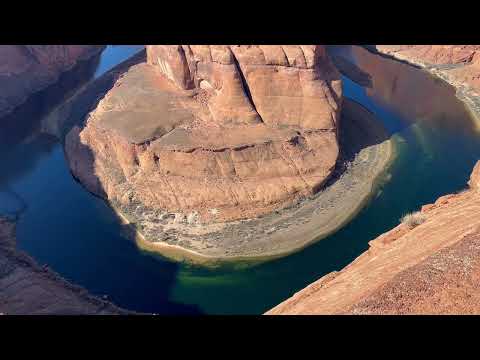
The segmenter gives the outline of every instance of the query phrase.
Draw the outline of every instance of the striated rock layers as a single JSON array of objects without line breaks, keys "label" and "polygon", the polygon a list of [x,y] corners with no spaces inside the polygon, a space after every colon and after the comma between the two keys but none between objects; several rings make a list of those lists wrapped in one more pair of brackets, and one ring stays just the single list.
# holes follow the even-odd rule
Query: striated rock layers
[{"label": "striated rock layers", "polygon": [[376,49],[380,52],[429,68],[435,68],[440,76],[456,87],[466,86],[476,92],[480,92],[480,45],[377,45]]},{"label": "striated rock layers", "polygon": [[337,133],[342,98],[340,75],[330,61],[323,46],[244,46],[156,45],[147,47],[147,62],[132,67],[121,77],[88,117],[83,128],[75,127],[67,136],[65,149],[73,174],[91,191],[123,207],[146,208],[173,216],[175,222],[196,223],[215,223],[255,217],[277,209],[315,192],[322,186],[333,170],[339,153]]},{"label": "striated rock layers", "polygon": [[81,315],[96,314],[100,315],[115,314],[134,314],[122,309],[105,300],[92,296],[84,289],[69,283],[48,268],[39,266],[31,257],[15,249],[15,224],[0,216],[0,315],[16,315],[20,314],[37,315],[43,314],[54,315]]},{"label": "striated rock layers", "polygon": [[269,314],[480,314],[480,162],[478,162],[471,176],[468,189],[460,193],[440,197],[434,204],[423,205],[420,215],[425,222],[415,227],[402,224],[372,241],[369,249],[341,271],[328,274],[299,292],[267,313]]},{"label": "striated rock layers", "polygon": [[9,113],[16,107],[25,101],[27,97],[33,93],[38,91],[55,82],[62,73],[70,69],[80,60],[86,59],[102,50],[105,46],[91,45],[0,45],[0,117]]}]

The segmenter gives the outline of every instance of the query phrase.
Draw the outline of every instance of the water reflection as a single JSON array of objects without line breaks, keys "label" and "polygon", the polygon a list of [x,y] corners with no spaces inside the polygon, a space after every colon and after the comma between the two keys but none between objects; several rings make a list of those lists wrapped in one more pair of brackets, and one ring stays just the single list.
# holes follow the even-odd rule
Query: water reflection
[{"label": "water reflection", "polygon": [[475,125],[471,120],[467,110],[455,95],[456,89],[447,83],[423,71],[406,64],[388,59],[358,46],[330,46],[329,51],[336,65],[344,75],[361,86],[367,96],[379,105],[389,109],[400,121],[397,128],[391,128],[392,132],[400,131],[414,122],[424,122],[435,128],[441,127],[445,129],[450,129],[467,134],[477,132]]}]

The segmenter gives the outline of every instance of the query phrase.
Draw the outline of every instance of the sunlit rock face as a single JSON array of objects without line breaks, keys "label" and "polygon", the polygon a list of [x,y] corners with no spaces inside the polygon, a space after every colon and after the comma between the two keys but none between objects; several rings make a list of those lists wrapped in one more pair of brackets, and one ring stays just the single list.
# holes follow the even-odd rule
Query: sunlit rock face
[{"label": "sunlit rock face", "polygon": [[200,222],[228,221],[257,216],[280,208],[319,189],[333,170],[338,156],[337,130],[342,100],[340,75],[327,56],[323,46],[251,46],[149,45],[147,49],[147,62],[133,67],[121,77],[90,115],[83,128],[76,128],[67,136],[66,150],[73,173],[93,192],[124,205],[137,204],[152,209],[178,213]]},{"label": "sunlit rock face", "polygon": [[0,45],[0,117],[9,113],[28,98],[28,96],[38,91],[55,82],[62,73],[72,68],[78,61],[87,59],[102,50],[105,46],[91,45]]},{"label": "sunlit rock face", "polygon": [[178,86],[185,89],[196,87],[205,89],[209,96],[208,103],[216,121],[235,120],[245,122],[263,122],[270,125],[293,125],[315,129],[335,129],[336,111],[341,91],[338,74],[327,57],[323,46],[229,46],[225,45],[207,46],[147,46],[148,62],[155,66]]}]

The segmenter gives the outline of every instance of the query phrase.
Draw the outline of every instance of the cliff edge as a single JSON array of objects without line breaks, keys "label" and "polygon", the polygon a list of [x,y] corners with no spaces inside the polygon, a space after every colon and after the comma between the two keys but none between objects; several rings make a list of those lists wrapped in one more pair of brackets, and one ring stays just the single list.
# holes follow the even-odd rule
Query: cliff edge
[{"label": "cliff edge", "polygon": [[433,204],[424,205],[418,215],[421,220],[416,224],[403,223],[369,243],[370,248],[341,271],[329,273],[266,313],[268,314],[476,314],[480,312],[480,162],[477,162],[470,179],[468,189],[460,193],[442,196]]}]

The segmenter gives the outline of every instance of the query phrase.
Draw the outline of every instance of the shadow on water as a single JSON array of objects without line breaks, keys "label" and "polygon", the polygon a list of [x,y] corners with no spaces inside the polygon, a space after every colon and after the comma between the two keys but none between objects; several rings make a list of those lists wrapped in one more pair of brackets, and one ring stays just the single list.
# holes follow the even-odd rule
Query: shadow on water
[{"label": "shadow on water", "polygon": [[369,147],[380,144],[388,140],[391,136],[382,123],[380,119],[376,118],[374,114],[359,103],[349,98],[344,98],[343,101],[341,118],[339,124],[339,131],[338,135],[339,139],[340,151],[334,170],[324,186],[327,187],[331,185],[341,177],[347,169],[349,165],[362,150]]},{"label": "shadow on water", "polygon": [[25,211],[27,205],[20,195],[9,187],[10,183],[30,172],[35,166],[40,157],[47,156],[55,146],[56,142],[54,138],[41,134],[41,123],[40,119],[65,100],[92,77],[99,63],[101,54],[97,54],[87,60],[81,61],[72,69],[61,74],[58,81],[44,89],[29,96],[26,101],[12,112],[0,119],[0,159],[2,163],[2,168],[9,170],[0,172],[0,212],[18,216],[20,212]]},{"label": "shadow on water", "polygon": [[29,96],[25,102],[19,106],[11,113],[0,119],[0,150],[2,153],[8,151],[8,148],[17,144],[29,137],[35,136],[40,130],[40,119],[50,111],[69,97],[79,88],[86,83],[92,78],[100,60],[101,52],[87,60],[79,61],[77,65],[69,71],[62,73],[57,81],[53,84],[44,89]]},{"label": "shadow on water", "polygon": [[[94,293],[103,294],[108,294],[113,302],[130,310],[153,313],[194,315],[202,313],[199,307],[171,301],[171,289],[175,285],[181,264],[165,260],[138,249],[135,241],[137,230],[133,224],[123,224],[103,200],[99,198],[93,200],[96,204],[98,210],[102,212],[102,229],[98,228],[96,219],[87,229],[96,231],[107,232],[103,235],[96,233],[88,233],[83,236],[89,240],[87,246],[92,246],[91,255],[97,259],[89,259],[87,267],[93,265],[98,268],[93,279],[90,272],[82,275],[78,270],[82,265],[75,266],[72,277]],[[80,143],[75,151],[76,161],[83,169],[80,173],[87,174],[95,174],[94,167],[94,156],[90,149]],[[85,188],[91,190],[93,194],[87,194],[91,198],[97,194],[106,198],[106,192],[101,183],[95,175],[87,179],[82,179],[81,183],[77,181],[76,186],[82,188],[83,195],[87,195]],[[82,214],[88,213],[86,207],[90,204],[83,204]],[[73,132],[68,135],[78,136],[77,132]],[[100,239],[97,244],[91,242],[95,239]],[[69,247],[64,249],[69,252],[73,249]],[[110,264],[113,264],[112,268],[104,268]],[[85,257],[81,255],[80,261],[84,261]],[[109,257],[115,260],[109,262]],[[70,269],[65,269],[67,274]]]},{"label": "shadow on water", "polygon": [[453,131],[461,131],[466,135],[478,132],[466,108],[455,95],[456,91],[453,86],[421,69],[412,66],[404,62],[393,60],[389,57],[379,55],[358,46],[329,46],[328,51],[335,64],[342,74],[348,97],[354,98],[376,114],[387,120],[385,124],[392,135],[412,126],[416,122],[420,122],[433,128],[451,129]]},{"label": "shadow on water", "polygon": [[[84,287],[96,295],[107,295],[112,302],[135,311],[168,314],[201,314],[200,307],[171,300],[171,290],[177,278],[180,264],[163,261],[139,252],[134,242],[126,239],[131,237],[133,229],[130,225],[122,225],[106,203],[87,192],[71,176],[64,157],[63,138],[72,126],[83,121],[86,115],[113,85],[118,76],[129,67],[145,59],[144,50],[92,81],[99,73],[97,69],[101,56],[110,56],[105,51],[100,55],[83,62],[68,72],[62,74],[58,82],[31,97],[11,114],[0,120],[0,156],[5,170],[0,175],[0,203],[13,202],[17,205],[4,210],[0,204],[0,213],[14,208],[21,213],[17,225],[17,246],[31,255],[41,264],[47,264],[68,280]],[[113,55],[123,55],[117,46]],[[115,59],[103,62],[104,66],[114,63]],[[53,130],[51,134],[46,134],[44,129]]]},{"label": "shadow on water", "polygon": [[[92,77],[99,63],[101,54],[97,54],[89,59],[80,62],[71,70],[61,74],[58,81],[43,90],[33,94],[21,105],[8,115],[0,119],[0,158],[8,171],[0,173],[0,186],[1,186],[30,171],[40,156],[51,151],[56,141],[41,134],[41,118],[46,115],[53,109],[64,101]],[[21,157],[12,154],[12,150],[21,151]]]}]

